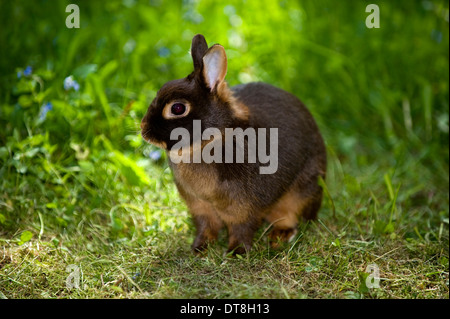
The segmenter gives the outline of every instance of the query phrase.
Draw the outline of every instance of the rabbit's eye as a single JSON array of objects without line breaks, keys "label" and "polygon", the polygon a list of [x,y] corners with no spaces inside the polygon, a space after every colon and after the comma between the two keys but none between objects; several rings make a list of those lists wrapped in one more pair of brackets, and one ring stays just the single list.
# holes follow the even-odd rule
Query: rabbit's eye
[{"label": "rabbit's eye", "polygon": [[185,116],[188,115],[191,107],[188,101],[171,101],[165,105],[162,111],[162,116],[166,119],[177,119]]},{"label": "rabbit's eye", "polygon": [[171,113],[174,115],[178,116],[184,114],[186,110],[186,106],[184,104],[180,103],[176,103],[171,106]]}]

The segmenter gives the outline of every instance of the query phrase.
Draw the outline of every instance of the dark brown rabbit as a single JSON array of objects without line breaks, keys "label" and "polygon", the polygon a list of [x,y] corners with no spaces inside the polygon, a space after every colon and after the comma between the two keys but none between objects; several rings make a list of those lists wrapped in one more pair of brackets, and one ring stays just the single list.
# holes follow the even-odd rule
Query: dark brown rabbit
[{"label": "dark brown rabbit", "polygon": [[[183,128],[190,134],[189,147],[189,163],[169,160],[177,188],[187,204],[195,222],[197,235],[192,246],[195,252],[201,251],[217,238],[219,231],[226,225],[229,238],[228,250],[239,254],[248,251],[251,247],[254,234],[264,219],[273,225],[269,238],[274,246],[280,241],[288,241],[296,234],[299,218],[315,219],[322,202],[322,189],[318,184],[319,177],[325,178],[326,166],[326,152],[323,140],[314,119],[300,100],[292,94],[265,83],[249,83],[229,88],[224,80],[227,70],[227,60],[224,48],[217,44],[209,48],[203,36],[199,34],[192,39],[191,53],[195,70],[186,77],[166,83],[157,93],[141,123],[142,135],[145,140],[166,150],[169,156],[179,141],[170,137],[173,130]],[[276,171],[261,174],[261,169],[269,164],[260,160],[249,161],[250,135],[243,140],[233,139],[231,144],[225,144],[226,129],[257,130],[258,142],[277,143]],[[234,151],[232,163],[225,161],[207,161],[202,158],[195,163],[193,156],[196,148],[202,150],[214,141],[221,144],[214,151],[229,151],[226,146],[232,145]],[[196,123],[200,123],[201,131],[215,127],[221,138],[195,139]],[[246,156],[244,162],[237,160],[238,148],[244,148]],[[268,133],[270,128],[277,129],[277,139],[272,141]],[[261,136],[265,129],[266,136]]]}]

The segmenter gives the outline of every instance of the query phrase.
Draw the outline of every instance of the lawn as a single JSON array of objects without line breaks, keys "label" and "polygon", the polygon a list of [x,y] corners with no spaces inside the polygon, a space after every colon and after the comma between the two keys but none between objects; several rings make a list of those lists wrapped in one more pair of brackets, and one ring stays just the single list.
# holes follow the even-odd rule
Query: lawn
[{"label": "lawn", "polygon": [[[163,1],[159,0],[75,1],[80,11],[80,28],[66,28],[66,7],[71,1],[0,1],[0,205],[0,298],[402,298],[449,298],[449,6],[447,1],[288,1]],[[201,257],[193,255],[190,248],[195,234],[193,222],[174,185],[166,154],[142,140],[138,125],[159,88],[167,81],[185,76],[193,70],[189,49],[193,35],[203,33],[209,44],[220,43],[225,47],[228,58],[227,82],[231,85],[261,80],[292,92],[308,106],[324,136],[329,160],[323,203],[318,220],[302,224],[295,239],[277,250],[269,248],[266,223],[256,234],[252,251],[244,256],[226,257],[226,233]],[[367,4],[376,3],[380,10],[380,28],[366,28]]]}]

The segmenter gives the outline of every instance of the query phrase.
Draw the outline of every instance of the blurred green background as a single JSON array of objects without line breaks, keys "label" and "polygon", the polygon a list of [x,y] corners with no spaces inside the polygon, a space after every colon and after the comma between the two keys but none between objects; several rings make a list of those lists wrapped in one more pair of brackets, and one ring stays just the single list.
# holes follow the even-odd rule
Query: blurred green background
[{"label": "blurred green background", "polygon": [[[346,221],[350,215],[372,220],[365,235],[386,234],[403,238],[422,238],[443,226],[448,230],[449,142],[449,21],[448,1],[327,1],[193,1],[132,0],[84,1],[3,1],[0,6],[0,237],[21,243],[37,238],[57,244],[64,240],[72,246],[91,244],[96,241],[145,242],[155,231],[184,230],[190,222],[184,205],[179,199],[163,154],[143,142],[139,134],[139,123],[157,90],[167,81],[186,76],[193,69],[189,50],[192,37],[201,32],[210,45],[220,43],[225,47],[228,57],[227,81],[232,85],[253,81],[264,81],[294,93],[308,106],[318,123],[327,145],[329,163],[327,181],[328,195],[325,199],[322,215],[325,220],[333,214]],[[67,29],[65,7],[71,3],[79,4],[81,29]],[[380,29],[367,29],[365,8],[371,2],[380,6]],[[356,230],[359,221],[351,219]]]}]

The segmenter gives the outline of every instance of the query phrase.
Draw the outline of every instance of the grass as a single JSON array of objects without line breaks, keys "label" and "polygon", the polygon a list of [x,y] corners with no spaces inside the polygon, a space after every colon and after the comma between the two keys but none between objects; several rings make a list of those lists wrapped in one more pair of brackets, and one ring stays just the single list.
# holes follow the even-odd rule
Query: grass
[{"label": "grass", "polygon": [[[81,29],[64,28],[66,1],[1,2],[0,15],[7,27],[0,34],[0,47],[5,48],[0,59],[0,297],[23,298],[449,298],[449,260],[448,43],[448,2],[380,1],[381,29],[365,29],[365,3],[318,1],[297,4],[271,1],[222,4],[214,1],[151,2],[139,1],[80,2]],[[195,232],[186,207],[178,195],[164,153],[158,161],[148,155],[157,149],[145,144],[139,135],[139,122],[159,87],[167,81],[187,75],[193,66],[187,51],[194,33],[203,33],[210,44],[218,42],[225,46],[229,59],[228,81],[232,84],[256,80],[266,81],[294,93],[306,103],[316,119],[327,143],[328,173],[323,185],[326,190],[319,220],[301,225],[295,240],[278,250],[269,249],[264,225],[256,235],[252,252],[240,258],[225,257],[226,241],[224,233],[201,259],[189,251]],[[70,264],[79,267],[81,289],[67,288]],[[367,287],[371,264],[376,264],[380,273],[380,288]],[[71,74],[81,88],[64,90],[63,82]],[[28,65],[32,67],[31,75],[22,75]]]},{"label": "grass", "polygon": [[[277,252],[268,249],[264,241],[258,243],[252,253],[242,258],[223,257],[224,247],[213,247],[204,258],[194,257],[186,243],[190,239],[186,234],[166,235],[148,241],[147,245],[134,245],[111,247],[108,252],[100,253],[91,249],[83,251],[34,242],[27,245],[7,248],[2,262],[14,275],[8,272],[2,276],[5,284],[4,290],[9,298],[18,298],[26,296],[30,298],[234,298],[426,298],[446,297],[448,286],[445,282],[448,263],[445,250],[438,244],[401,244],[396,241],[377,242],[332,235],[320,223],[309,225],[295,244]],[[379,289],[368,289],[365,284],[366,266],[375,262],[380,268],[381,281]],[[66,267],[70,264],[78,265],[81,270],[81,289],[67,289],[65,285],[68,274]]]}]

